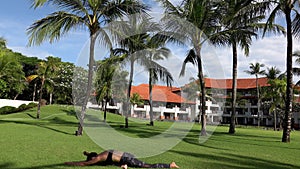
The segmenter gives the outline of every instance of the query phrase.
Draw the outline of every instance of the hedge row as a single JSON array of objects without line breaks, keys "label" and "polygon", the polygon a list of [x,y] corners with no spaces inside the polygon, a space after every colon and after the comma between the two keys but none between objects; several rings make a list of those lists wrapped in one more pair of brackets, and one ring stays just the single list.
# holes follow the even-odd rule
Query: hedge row
[{"label": "hedge row", "polygon": [[23,111],[37,106],[37,103],[32,102],[27,105],[25,104],[20,105],[18,108],[10,106],[5,106],[0,108],[0,115],[2,115],[14,113]]}]

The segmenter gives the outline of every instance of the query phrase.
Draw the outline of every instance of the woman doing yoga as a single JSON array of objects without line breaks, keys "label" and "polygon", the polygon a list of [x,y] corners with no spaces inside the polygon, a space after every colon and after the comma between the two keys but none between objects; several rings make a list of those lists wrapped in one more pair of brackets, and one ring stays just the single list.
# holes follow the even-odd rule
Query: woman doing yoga
[{"label": "woman doing yoga", "polygon": [[129,153],[113,150],[107,150],[98,154],[95,152],[91,152],[91,153],[84,151],[83,154],[87,156],[87,157],[86,161],[74,162],[65,162],[65,164],[70,165],[81,166],[96,165],[94,164],[105,165],[116,165],[122,167],[123,169],[127,169],[127,167],[146,168],[179,168],[179,166],[177,166],[175,162],[173,162],[169,164],[148,164],[135,158],[135,156]]}]

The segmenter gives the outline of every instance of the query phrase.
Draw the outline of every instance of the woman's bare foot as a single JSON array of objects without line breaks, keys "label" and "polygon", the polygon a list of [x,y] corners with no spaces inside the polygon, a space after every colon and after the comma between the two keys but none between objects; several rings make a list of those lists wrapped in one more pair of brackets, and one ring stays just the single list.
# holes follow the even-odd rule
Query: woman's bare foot
[{"label": "woman's bare foot", "polygon": [[127,169],[127,164],[123,165],[120,167],[123,169]]},{"label": "woman's bare foot", "polygon": [[170,164],[170,168],[179,168],[179,166],[177,166],[175,162],[173,162]]}]

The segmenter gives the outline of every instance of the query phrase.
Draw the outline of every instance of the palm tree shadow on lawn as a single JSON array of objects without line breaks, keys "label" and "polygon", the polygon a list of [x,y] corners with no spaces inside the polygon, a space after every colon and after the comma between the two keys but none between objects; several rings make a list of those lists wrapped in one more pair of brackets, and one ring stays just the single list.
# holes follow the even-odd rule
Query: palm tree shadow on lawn
[{"label": "palm tree shadow on lawn", "polygon": [[5,164],[0,164],[0,168],[15,169],[45,169],[60,168],[62,167],[67,168],[73,168],[71,167],[75,168],[72,166],[68,166],[62,163],[53,164],[45,165],[36,166],[26,167],[13,167],[16,165],[13,163],[3,163]]},{"label": "palm tree shadow on lawn", "polygon": [[75,123],[63,120],[64,119],[55,118],[50,120],[48,121],[50,122],[42,122],[36,121],[32,122],[28,122],[16,120],[0,120],[0,123],[10,123],[23,124],[33,126],[39,127],[50,130],[60,133],[68,135],[74,135],[74,133],[69,133],[62,130],[59,130],[51,127],[48,125],[54,125],[52,124],[58,125],[62,125],[64,124],[68,126],[75,126],[78,124],[76,123]]},{"label": "palm tree shadow on lawn", "polygon": [[185,157],[189,156],[195,158],[200,158],[202,162],[209,163],[212,161],[213,165],[217,168],[252,168],[254,163],[255,164],[255,168],[263,168],[282,169],[299,168],[299,166],[296,166],[286,163],[264,159],[257,157],[255,157],[240,155],[229,153],[220,152],[220,153],[209,154],[194,152],[188,152],[175,150],[171,150],[169,151],[180,155],[184,155]]}]

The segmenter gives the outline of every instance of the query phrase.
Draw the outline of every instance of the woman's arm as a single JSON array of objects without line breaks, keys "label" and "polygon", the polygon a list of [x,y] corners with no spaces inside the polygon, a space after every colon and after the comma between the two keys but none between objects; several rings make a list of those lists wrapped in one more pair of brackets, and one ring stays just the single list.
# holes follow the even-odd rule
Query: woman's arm
[{"label": "woman's arm", "polygon": [[79,166],[86,166],[98,163],[98,162],[102,162],[100,161],[102,160],[100,156],[98,156],[88,161],[71,162],[65,162],[66,165]]}]

